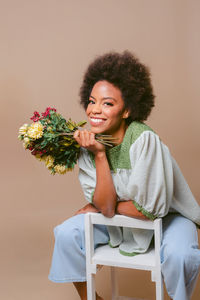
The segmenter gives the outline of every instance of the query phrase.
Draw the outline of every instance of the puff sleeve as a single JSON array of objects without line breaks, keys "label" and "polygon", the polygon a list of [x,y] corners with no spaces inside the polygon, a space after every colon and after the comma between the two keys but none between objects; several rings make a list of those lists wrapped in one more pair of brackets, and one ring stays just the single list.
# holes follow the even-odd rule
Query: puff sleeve
[{"label": "puff sleeve", "polygon": [[132,145],[129,151],[132,170],[129,179],[127,189],[129,197],[133,202],[137,209],[150,219],[154,219],[157,217],[163,217],[168,213],[173,197],[173,169],[171,156],[167,147],[161,142],[159,136],[150,131],[144,131],[141,135]]}]

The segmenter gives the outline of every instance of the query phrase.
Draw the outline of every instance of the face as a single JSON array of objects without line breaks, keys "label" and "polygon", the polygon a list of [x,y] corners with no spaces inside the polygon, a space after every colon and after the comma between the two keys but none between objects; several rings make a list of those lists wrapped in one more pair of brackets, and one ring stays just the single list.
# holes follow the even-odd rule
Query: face
[{"label": "face", "polygon": [[128,111],[125,109],[123,100],[120,89],[116,87],[112,84],[106,81],[98,81],[93,87],[89,100],[89,103],[86,111],[91,127],[91,131],[97,134],[98,133],[110,134],[115,137],[117,137],[122,140],[126,129],[126,124],[125,120],[128,116]]}]

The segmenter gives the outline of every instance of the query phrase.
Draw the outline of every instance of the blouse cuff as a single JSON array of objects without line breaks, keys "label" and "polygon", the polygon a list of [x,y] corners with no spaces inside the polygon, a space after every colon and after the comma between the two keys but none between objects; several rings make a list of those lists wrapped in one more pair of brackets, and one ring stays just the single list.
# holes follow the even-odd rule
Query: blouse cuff
[{"label": "blouse cuff", "polygon": [[135,201],[133,199],[132,201],[137,210],[143,214],[145,216],[151,220],[153,220],[157,218],[158,216],[151,213],[146,210]]}]

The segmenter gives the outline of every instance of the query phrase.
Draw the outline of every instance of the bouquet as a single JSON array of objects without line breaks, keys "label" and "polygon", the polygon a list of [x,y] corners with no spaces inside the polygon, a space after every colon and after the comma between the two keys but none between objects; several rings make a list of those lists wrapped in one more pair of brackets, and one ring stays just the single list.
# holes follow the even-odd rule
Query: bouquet
[{"label": "bouquet", "polygon": [[[34,155],[39,161],[43,161],[52,174],[64,174],[68,171],[72,170],[77,162],[80,150],[80,146],[73,137],[74,132],[81,127],[82,127],[88,122],[83,121],[76,123],[70,119],[67,121],[63,118],[61,114],[57,113],[56,108],[47,107],[44,113],[40,113],[35,111],[33,116],[30,119],[34,122],[31,124],[25,124],[20,127],[18,137],[23,143],[24,148],[30,150],[32,155]],[[95,139],[104,145],[112,147],[115,143],[113,138],[108,135],[104,135],[96,134]]]}]

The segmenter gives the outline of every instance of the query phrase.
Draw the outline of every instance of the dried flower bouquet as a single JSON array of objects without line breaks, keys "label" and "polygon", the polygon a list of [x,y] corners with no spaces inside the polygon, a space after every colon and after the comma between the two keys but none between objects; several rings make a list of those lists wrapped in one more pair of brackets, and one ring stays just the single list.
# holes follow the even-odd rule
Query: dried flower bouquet
[{"label": "dried flower bouquet", "polygon": [[[82,121],[78,123],[76,123],[70,119],[67,121],[63,118],[61,114],[57,113],[55,108],[47,107],[44,113],[40,113],[35,110],[33,117],[29,118],[34,122],[31,124],[25,124],[19,128],[19,140],[23,141],[24,148],[30,150],[32,155],[34,155],[38,160],[43,161],[52,174],[64,174],[68,171],[72,170],[77,162],[80,150],[80,146],[73,137],[73,133],[78,129],[86,124],[86,121]],[[100,135],[95,135],[96,140],[105,145],[111,147],[115,144],[115,139],[108,135],[102,135],[98,134]]]}]

